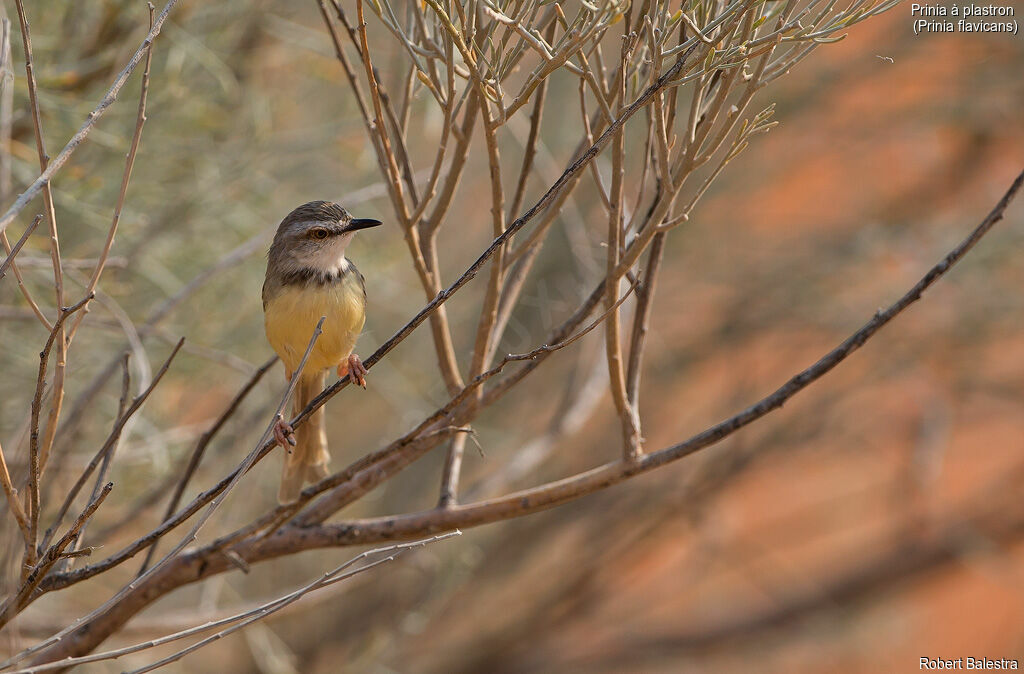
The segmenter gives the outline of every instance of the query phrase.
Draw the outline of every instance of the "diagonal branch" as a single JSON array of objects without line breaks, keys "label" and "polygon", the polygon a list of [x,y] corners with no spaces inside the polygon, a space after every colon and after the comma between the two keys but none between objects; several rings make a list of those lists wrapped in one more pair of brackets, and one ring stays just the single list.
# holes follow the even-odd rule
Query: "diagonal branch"
[{"label": "diagonal branch", "polygon": [[2,446],[0,446],[0,478],[11,513],[14,517],[21,531],[26,547],[32,545],[28,520],[18,494],[11,480]]},{"label": "diagonal branch", "polygon": [[[151,42],[146,51],[145,65],[141,80],[140,93],[135,126],[126,159],[119,191],[111,222],[104,245],[88,284],[87,292],[95,292],[113,245],[125,200],[128,186],[132,173],[145,122],[147,121],[146,108],[150,79],[150,70],[152,59],[153,46]],[[67,341],[71,341],[85,317],[89,312],[89,305],[75,319],[70,328]],[[153,4],[149,1],[149,26],[152,31],[155,11]]]},{"label": "diagonal branch", "polygon": [[100,118],[114,102],[129,77],[142,61],[152,41],[160,32],[172,8],[177,4],[178,0],[169,0],[154,22],[153,27],[109,88],[105,96],[87,116],[86,120],[58,154],[4,213],[0,218],[0,231],[4,231],[13,220],[56,174],[85,139]]},{"label": "diagonal branch", "polygon": [[[257,369],[235,396],[211,427],[200,437],[176,486],[167,507],[163,518],[164,522],[171,520],[179,504],[184,491],[203,458],[207,447],[214,437],[233,414],[267,371],[277,362],[278,358],[274,356]],[[157,548],[156,541],[150,548],[139,571],[139,575],[145,572],[152,560]]]},{"label": "diagonal branch", "polygon": [[35,217],[16,244],[12,248],[5,238],[5,248],[8,249],[8,255],[0,266],[0,280],[5,275],[9,266],[16,268],[14,260],[26,242],[28,238],[42,219],[42,214]]},{"label": "diagonal branch", "polygon": [[1024,183],[1022,172],[993,210],[963,241],[925,274],[918,283],[884,311],[880,310],[858,330],[815,363],[793,377],[774,392],[737,414],[680,443],[643,456],[638,461],[618,460],[568,478],[487,501],[412,514],[341,523],[323,526],[317,534],[322,542],[331,541],[331,546],[399,539],[457,528],[464,528],[524,515],[576,499],[677,460],[713,445],[778,408],[806,387],[833,369],[909,306],[921,298],[922,294],[964,257],[991,228],[1002,219],[1005,211]]},{"label": "diagonal branch", "polygon": [[[315,328],[302,358],[292,377],[271,421],[267,426],[255,448],[243,460],[239,466],[232,474],[230,480],[209,504],[206,510],[199,518],[186,535],[174,546],[170,552],[158,561],[155,565],[119,591],[109,600],[81,620],[86,622],[101,615],[107,610],[116,605],[136,587],[153,577],[186,547],[197,538],[197,534],[241,479],[263,454],[261,450],[270,437],[276,420],[293,394],[296,384],[317,341],[321,334],[325,317],[321,317]],[[61,631],[33,647],[24,650],[0,664],[0,668],[19,662],[59,641],[76,629],[73,625]]]},{"label": "diagonal branch", "polygon": [[145,390],[138,395],[121,415],[116,420],[113,428],[102,446],[93,457],[67,495],[53,523],[46,532],[42,541],[43,546],[48,545],[49,541],[63,520],[73,502],[101,460],[106,463],[105,459],[116,447],[122,432],[129,419],[138,411],[161,380],[184,343],[184,338],[181,338],[161,368]]},{"label": "diagonal branch", "polygon": [[17,593],[6,601],[0,610],[0,626],[5,625],[27,605],[33,592],[49,571],[62,557],[62,553],[75,538],[105,499],[113,487],[113,483],[108,482],[90,502],[80,515],[76,519],[71,528],[41,556],[39,560],[29,572]]},{"label": "diagonal branch", "polygon": [[[171,634],[141,643],[83,657],[66,659],[17,670],[17,674],[29,674],[113,659],[163,645],[233,623],[239,623],[160,661],[160,665],[167,664],[204,645],[275,613],[314,591],[329,586],[380,565],[393,561],[404,552],[462,534],[457,531],[414,542],[397,544],[365,551],[327,572],[317,579],[289,593],[244,612],[209,622]],[[347,572],[353,566],[361,561],[383,555],[387,555]]]}]

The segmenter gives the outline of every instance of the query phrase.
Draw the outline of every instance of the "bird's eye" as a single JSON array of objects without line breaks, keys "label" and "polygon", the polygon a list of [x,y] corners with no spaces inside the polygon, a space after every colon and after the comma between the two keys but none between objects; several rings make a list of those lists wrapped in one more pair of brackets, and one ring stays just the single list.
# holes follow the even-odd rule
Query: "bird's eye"
[{"label": "bird's eye", "polygon": [[320,240],[326,239],[329,235],[328,229],[320,228],[315,228],[311,230],[310,234],[312,238]]}]

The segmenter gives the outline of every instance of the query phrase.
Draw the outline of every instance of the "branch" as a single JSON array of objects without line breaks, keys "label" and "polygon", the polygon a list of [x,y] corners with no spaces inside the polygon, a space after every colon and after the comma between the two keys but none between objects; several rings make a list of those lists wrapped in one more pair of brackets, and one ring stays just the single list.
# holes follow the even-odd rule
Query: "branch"
[{"label": "branch", "polygon": [[[57,421],[63,401],[67,345],[64,328],[62,324],[57,331],[57,355],[54,371],[54,378],[48,423],[41,447],[37,445],[35,482],[38,489],[38,481],[45,469],[48,459]],[[45,148],[33,61],[31,35],[23,0],[15,0],[22,35],[31,115],[40,171],[46,170],[49,159]],[[51,186],[48,182],[42,186],[45,213],[50,235],[50,249],[54,280],[56,307],[63,307],[65,299],[63,273],[58,233]],[[39,507],[38,491],[34,495],[29,516],[37,522],[39,514],[33,511]],[[38,416],[33,419],[33,433],[38,431]]]},{"label": "branch", "polygon": [[[456,531],[414,542],[394,545],[363,552],[324,574],[320,578],[276,599],[262,604],[250,610],[161,637],[118,649],[77,658],[71,657],[62,660],[16,670],[15,674],[31,674],[117,658],[152,648],[239,621],[244,621],[208,637],[152,665],[133,671],[142,672],[168,664],[207,644],[277,612],[312,592],[342,581],[380,565],[393,561],[406,551],[456,536],[460,536],[462,532]],[[379,555],[390,555],[357,568],[345,573],[347,569],[361,561]]]},{"label": "branch", "polygon": [[87,116],[86,120],[57,156],[53,158],[37,178],[15,201],[0,218],[0,232],[4,231],[17,215],[49,182],[63,166],[78,147],[82,143],[99,119],[113,103],[130,75],[139,65],[153,40],[159,33],[172,8],[177,4],[178,0],[169,0],[154,22],[153,27],[125,66],[115,79],[105,96]]},{"label": "branch", "polygon": [[10,510],[16,521],[22,533],[26,547],[33,545],[28,522],[27,517],[18,496],[18,492],[12,484],[2,446],[0,446],[0,481],[4,490]]},{"label": "branch", "polygon": [[40,362],[36,384],[36,390],[31,405],[29,454],[28,498],[29,538],[30,545],[26,548],[25,560],[27,566],[35,563],[35,544],[37,536],[40,511],[40,496],[39,483],[41,472],[41,465],[39,447],[39,417],[41,409],[48,360],[54,341],[62,330],[63,324],[70,315],[84,306],[92,298],[88,295],[72,307],[63,307],[51,330],[43,349],[40,353]]},{"label": "branch", "polygon": [[[150,71],[153,47],[151,42],[146,51],[145,65],[141,80],[140,93],[135,127],[126,160],[121,183],[114,211],[103,249],[96,264],[86,292],[95,291],[111,250],[118,226],[142,133],[143,127],[146,121],[146,107],[150,78]],[[82,321],[90,310],[87,305],[84,311],[75,319],[69,331],[68,342],[74,337]],[[155,7],[148,1],[150,31],[153,27]]]},{"label": "branch", "polygon": [[[207,431],[203,433],[192,452],[186,467],[181,476],[165,511],[163,522],[170,521],[180,502],[181,496],[198,467],[210,442],[236,410],[268,370],[277,362],[278,358],[274,356],[257,369],[235,396],[221,415]],[[151,562],[157,548],[157,538],[150,548],[139,571],[139,575],[145,572]]]},{"label": "branch", "polygon": [[0,268],[0,280],[5,274],[9,265],[13,271],[20,291],[33,312],[47,331],[53,327],[31,295],[25,283],[15,258],[43,217],[40,213],[33,220],[15,246],[11,247],[6,231],[0,231],[0,241],[8,255]]},{"label": "branch", "polygon": [[[634,461],[641,455],[642,447],[640,424],[636,408],[630,405],[627,395],[622,353],[619,311],[614,309],[605,327],[606,358],[609,371],[609,386],[616,411],[619,417],[623,439],[623,457]],[[622,239],[624,172],[624,138],[621,130],[615,135],[612,153],[612,173],[609,194],[609,210],[606,261],[606,306],[613,306],[620,284],[614,272],[618,264]],[[624,73],[626,58],[624,45],[623,63],[618,72]],[[620,74],[618,90],[624,85]],[[660,101],[654,104],[658,109]]]},{"label": "branch", "polygon": [[42,218],[42,214],[38,214],[32,221],[16,244],[11,249],[8,242],[4,245],[8,250],[8,256],[0,266],[0,280],[5,275],[8,267],[14,264],[14,259],[18,254]]},{"label": "branch", "polygon": [[626,391],[629,405],[639,414],[639,394],[643,355],[649,326],[655,288],[664,248],[666,233],[660,232],[653,238],[643,279],[637,290],[637,301],[633,323],[626,380]]},{"label": "branch", "polygon": [[[124,415],[129,403],[131,378],[129,368],[129,352],[125,352],[122,358],[122,387],[119,399],[116,420]],[[109,469],[118,447],[119,439],[111,447],[109,451],[104,454],[102,464],[97,474],[90,500],[96,499],[107,480]],[[87,523],[78,533],[71,544],[69,552],[65,554],[65,557],[76,552],[78,545],[85,537]],[[182,337],[181,344],[184,341]]]},{"label": "branch", "polygon": [[27,575],[25,580],[16,595],[8,599],[0,612],[0,627],[6,624],[22,610],[28,603],[33,592],[55,563],[61,559],[63,551],[75,538],[107,496],[113,487],[113,483],[108,482],[78,517],[68,532],[46,551]]},{"label": "branch", "polygon": [[793,377],[777,390],[741,412],[680,443],[643,456],[637,461],[622,460],[611,462],[568,478],[497,498],[472,504],[405,515],[368,519],[323,526],[314,532],[303,532],[301,546],[320,547],[314,541],[323,545],[346,545],[398,539],[457,528],[465,528],[520,516],[548,508],[606,488],[629,478],[672,462],[711,446],[781,406],[800,391],[833,369],[887,324],[920,298],[925,291],[959,262],[994,225],[1001,220],[1006,209],[1021,187],[1024,177],[1021,173],[994,209],[959,245],[928,271],[922,279],[886,310],[878,312],[856,332],[812,365]]},{"label": "branch", "polygon": [[148,387],[134,399],[127,409],[115,422],[114,426],[103,445],[95,454],[67,495],[53,523],[44,535],[42,543],[45,546],[61,523],[74,500],[98,464],[115,448],[125,425],[132,416],[138,411],[161,380],[184,343],[184,338],[181,338],[174,348],[169,356]]},{"label": "branch", "polygon": [[[302,358],[292,377],[286,390],[280,401],[273,417],[263,433],[256,447],[244,459],[225,486],[211,502],[204,513],[174,548],[151,568],[119,591],[113,597],[79,621],[87,623],[115,605],[142,583],[156,574],[196,538],[198,533],[212,515],[220,506],[228,494],[258,459],[264,455],[261,450],[271,435],[275,423],[291,396],[315,344],[322,333],[322,326],[326,317],[321,317],[316,326]],[[0,664],[0,669],[22,660],[58,642],[77,628],[72,625],[38,644],[17,654]]]}]

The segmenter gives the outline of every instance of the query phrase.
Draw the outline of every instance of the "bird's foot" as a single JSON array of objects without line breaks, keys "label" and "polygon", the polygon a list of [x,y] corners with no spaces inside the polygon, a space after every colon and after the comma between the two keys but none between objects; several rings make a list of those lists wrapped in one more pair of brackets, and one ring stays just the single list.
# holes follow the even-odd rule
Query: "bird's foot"
[{"label": "bird's foot", "polygon": [[365,376],[368,372],[367,368],[363,365],[359,356],[353,353],[348,357],[347,361],[339,365],[337,369],[337,373],[340,378],[344,378],[347,374],[351,376],[352,381],[356,383],[365,389],[366,387],[366,380]]},{"label": "bird's foot", "polygon": [[290,452],[290,448],[296,445],[293,428],[284,420],[281,414],[278,414],[273,428],[273,432],[276,442]]}]

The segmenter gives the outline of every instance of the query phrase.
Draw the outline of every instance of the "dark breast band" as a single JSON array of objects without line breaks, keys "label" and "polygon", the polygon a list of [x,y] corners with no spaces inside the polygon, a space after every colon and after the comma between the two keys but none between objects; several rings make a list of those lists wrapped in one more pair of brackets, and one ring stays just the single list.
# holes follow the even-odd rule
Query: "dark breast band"
[{"label": "dark breast band", "polygon": [[305,287],[312,285],[323,286],[330,285],[342,281],[348,274],[353,274],[363,291],[365,298],[365,285],[363,276],[350,260],[344,270],[336,272],[327,272],[323,270],[308,267],[291,271],[281,276],[281,285],[286,286],[295,285]]}]

